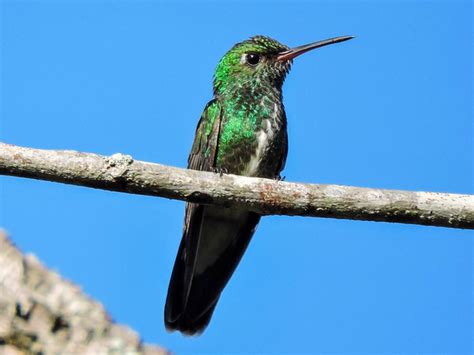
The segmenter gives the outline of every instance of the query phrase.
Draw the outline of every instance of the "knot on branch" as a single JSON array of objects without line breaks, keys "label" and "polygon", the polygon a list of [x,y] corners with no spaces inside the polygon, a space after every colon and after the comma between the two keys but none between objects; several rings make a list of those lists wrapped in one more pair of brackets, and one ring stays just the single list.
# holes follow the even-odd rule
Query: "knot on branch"
[{"label": "knot on branch", "polygon": [[134,161],[130,155],[126,155],[121,153],[116,153],[105,159],[106,165],[106,172],[115,180],[120,180],[125,179],[130,166]]}]

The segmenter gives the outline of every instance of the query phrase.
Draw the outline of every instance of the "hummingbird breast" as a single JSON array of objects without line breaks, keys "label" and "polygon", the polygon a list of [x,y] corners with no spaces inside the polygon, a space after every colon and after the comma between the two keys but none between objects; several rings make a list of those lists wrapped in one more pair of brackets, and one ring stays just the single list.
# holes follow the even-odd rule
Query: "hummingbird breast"
[{"label": "hummingbird breast", "polygon": [[271,100],[267,97],[263,97],[253,105],[243,105],[237,112],[233,110],[224,110],[224,117],[218,151],[218,166],[234,174],[249,176],[273,178],[278,176],[282,167],[282,163],[286,158],[287,143],[286,120],[284,109],[280,100]]},{"label": "hummingbird breast", "polygon": [[275,104],[273,117],[262,119],[261,129],[257,131],[255,135],[256,139],[256,146],[253,153],[250,156],[250,160],[244,166],[243,171],[240,172],[241,175],[250,176],[256,176],[265,175],[265,167],[268,165],[272,165],[270,161],[266,161],[271,158],[269,153],[275,143],[275,136],[277,136],[279,132],[279,128],[276,122],[276,114],[277,108]]}]

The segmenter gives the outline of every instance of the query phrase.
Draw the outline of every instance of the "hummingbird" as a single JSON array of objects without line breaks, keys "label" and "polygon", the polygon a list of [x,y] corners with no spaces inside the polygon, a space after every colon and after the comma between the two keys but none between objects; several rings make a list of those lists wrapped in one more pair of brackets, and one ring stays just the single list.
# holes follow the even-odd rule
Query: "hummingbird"
[{"label": "hummingbird", "polygon": [[[354,36],[342,36],[291,48],[269,37],[258,35],[234,45],[222,58],[216,68],[213,84],[214,98],[206,105],[197,125],[195,137],[188,160],[188,169],[274,179],[280,179],[280,173],[285,165],[288,149],[287,121],[282,98],[282,85],[295,57],[317,48],[351,39]],[[186,335],[196,335],[202,333],[209,323],[221,294],[240,261],[254,233],[261,215],[243,208],[228,208],[186,202],[183,233],[170,281],[164,313],[165,328],[170,331],[178,330]]]}]

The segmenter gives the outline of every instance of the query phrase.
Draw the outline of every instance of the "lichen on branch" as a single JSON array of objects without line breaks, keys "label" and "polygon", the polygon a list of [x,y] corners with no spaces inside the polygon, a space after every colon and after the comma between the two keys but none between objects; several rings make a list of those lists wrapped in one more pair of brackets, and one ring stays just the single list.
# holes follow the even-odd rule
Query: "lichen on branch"
[{"label": "lichen on branch", "polygon": [[44,180],[128,193],[156,196],[205,204],[245,208],[264,215],[290,215],[404,223],[459,228],[474,229],[474,195],[393,190],[333,185],[294,183],[226,174],[221,175],[210,172],[195,171],[135,160],[130,155],[116,154],[108,157],[95,154],[70,151],[34,149],[0,143],[0,175],[6,175]]}]

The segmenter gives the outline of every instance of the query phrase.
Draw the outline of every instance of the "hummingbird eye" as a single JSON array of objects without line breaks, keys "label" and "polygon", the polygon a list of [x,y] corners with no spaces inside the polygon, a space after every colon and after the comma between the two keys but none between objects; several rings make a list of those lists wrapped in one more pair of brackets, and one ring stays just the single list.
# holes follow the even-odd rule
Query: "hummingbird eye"
[{"label": "hummingbird eye", "polygon": [[250,53],[246,55],[246,61],[250,66],[254,66],[258,64],[260,60],[260,55],[255,53]]}]

